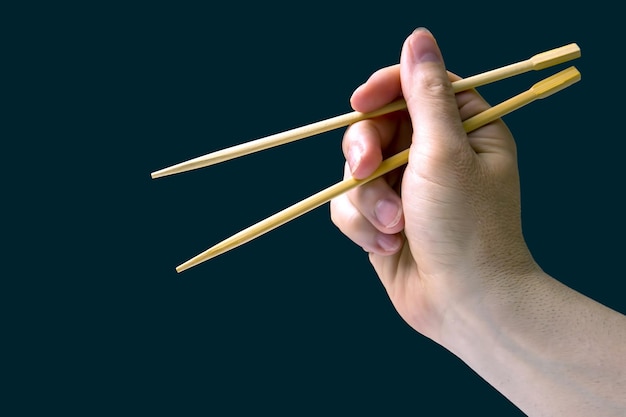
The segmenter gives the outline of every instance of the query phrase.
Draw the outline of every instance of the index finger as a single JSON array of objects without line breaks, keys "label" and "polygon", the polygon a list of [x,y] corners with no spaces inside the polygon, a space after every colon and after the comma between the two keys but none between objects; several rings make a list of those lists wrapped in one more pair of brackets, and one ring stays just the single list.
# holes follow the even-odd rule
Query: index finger
[{"label": "index finger", "polygon": [[[398,64],[380,69],[373,73],[366,82],[358,87],[353,93],[350,99],[351,106],[355,110],[364,113],[374,111],[386,105],[396,99],[402,96],[402,90],[400,78],[400,66]],[[462,78],[448,70],[449,79],[453,82]]]},{"label": "index finger", "polygon": [[354,110],[365,113],[376,110],[396,99],[402,95],[400,79],[400,64],[380,69],[373,73],[367,81],[356,89],[352,95],[350,101]]}]

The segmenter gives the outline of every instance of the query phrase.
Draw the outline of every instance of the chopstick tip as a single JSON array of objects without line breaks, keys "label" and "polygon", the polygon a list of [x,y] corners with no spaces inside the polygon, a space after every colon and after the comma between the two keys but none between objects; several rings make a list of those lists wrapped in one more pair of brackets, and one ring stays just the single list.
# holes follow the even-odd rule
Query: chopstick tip
[{"label": "chopstick tip", "polygon": [[185,271],[218,255],[214,249],[215,248],[211,248],[190,259],[176,267],[176,273],[180,273]]},{"label": "chopstick tip", "polygon": [[152,179],[155,179],[163,177],[167,175],[168,175],[168,169],[166,168],[156,171],[155,171],[150,174]]},{"label": "chopstick tip", "polygon": [[191,259],[181,264],[175,268],[177,273],[179,273],[179,274],[196,265],[198,263],[193,262],[192,263],[193,259]]}]

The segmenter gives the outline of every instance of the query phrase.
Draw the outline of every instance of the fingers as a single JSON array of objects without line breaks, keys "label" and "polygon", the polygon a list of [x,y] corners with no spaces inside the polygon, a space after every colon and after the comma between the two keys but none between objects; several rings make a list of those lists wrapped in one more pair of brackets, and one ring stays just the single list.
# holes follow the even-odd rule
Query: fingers
[{"label": "fingers", "polygon": [[[450,164],[457,166],[463,165],[457,156],[464,153],[466,157],[474,155],[461,121],[489,107],[476,92],[470,91],[455,95],[450,81],[459,78],[446,71],[441,54],[430,31],[418,30],[405,41],[400,64],[377,71],[367,81],[355,91],[351,99],[352,106],[356,111],[367,112],[379,108],[400,96],[405,96],[410,116],[404,111],[374,119],[365,120],[351,126],[346,132],[342,145],[347,162],[345,175],[360,178],[368,177],[380,164],[383,158],[412,144],[411,158],[414,166],[428,176],[451,172],[443,166]],[[384,255],[396,253],[401,247],[404,240],[402,233],[405,221],[401,200],[393,185],[381,178],[361,186],[334,200],[331,204],[332,219],[342,232],[369,252]],[[434,166],[430,161],[438,161]]]},{"label": "fingers", "polygon": [[388,115],[383,117],[361,121],[350,126],[345,133],[342,143],[343,152],[350,169],[350,172],[354,178],[361,179],[368,176],[380,165],[387,150],[394,150],[399,146],[395,143],[391,149],[390,146],[398,130],[399,117],[396,115]]},{"label": "fingers", "polygon": [[404,226],[400,199],[384,180],[378,178],[365,186],[361,186],[349,193],[342,195],[331,201],[331,219],[343,233],[354,242],[368,252],[383,255],[390,255],[397,252],[401,248],[403,241],[403,237],[400,232]]},{"label": "fingers", "polygon": [[[404,44],[400,64],[377,71],[352,95],[351,104],[356,111],[367,112],[375,110],[401,96],[407,101],[408,112],[399,112],[355,123],[346,131],[342,145],[346,162],[345,177],[366,178],[379,166],[383,159],[410,145],[409,163],[403,179],[403,202],[396,191],[399,187],[389,175],[361,186],[331,201],[331,219],[345,235],[369,252],[382,255],[397,254],[403,244],[405,234],[411,241],[411,226],[404,231],[405,221],[410,226],[415,224],[414,219],[424,217],[419,204],[432,208],[435,202],[458,201],[458,190],[468,190],[478,176],[486,173],[484,162],[506,168],[514,165],[514,140],[502,122],[498,120],[467,135],[461,122],[490,107],[475,90],[455,94],[450,82],[460,78],[446,71],[440,51],[432,35],[426,29],[417,29]],[[428,190],[423,189],[422,184],[436,185]],[[436,206],[435,217],[441,216]],[[399,170],[394,173],[399,180]]]},{"label": "fingers", "polygon": [[[334,223],[348,237],[368,252],[383,255],[389,255],[398,251],[402,244],[403,238],[400,234],[404,227],[404,219],[401,199],[397,192],[393,189],[394,181],[389,182],[388,178],[397,177],[398,172],[393,172],[384,177],[378,178],[360,186],[342,195],[331,201],[331,216]],[[362,162],[356,166],[357,171],[373,170],[379,165],[382,158],[381,146],[375,143],[385,142],[378,134],[380,128],[362,122],[353,127],[353,132],[347,136],[354,135],[363,139],[360,143],[354,138],[356,145],[347,147],[349,152],[358,146],[365,146],[370,150],[362,155]],[[345,179],[352,175],[350,164],[346,162],[344,175]]]},{"label": "fingers", "polygon": [[351,191],[345,194],[349,201],[363,217],[375,227],[379,231],[383,233],[390,234],[396,233],[401,231],[404,225],[402,211],[402,203],[399,195],[395,192],[384,178],[378,178]]},{"label": "fingers", "polygon": [[[394,172],[383,178],[376,179],[353,190],[331,201],[331,212],[332,220],[342,232],[367,252],[383,255],[395,254],[402,246],[404,239],[401,233],[404,227],[404,220],[401,201],[398,194],[393,188],[394,183],[393,178],[398,178],[398,173]],[[385,157],[407,147],[410,142],[410,124],[405,111],[355,123],[347,129],[342,144],[344,155],[347,160],[344,177],[364,178],[370,175],[380,164]],[[356,111],[366,112],[377,109],[400,96],[399,65],[375,72],[367,82],[356,90],[352,98],[352,104]]]},{"label": "fingers", "polygon": [[376,110],[401,96],[402,92],[400,82],[400,65],[387,67],[374,72],[366,82],[355,90],[350,100],[352,106],[356,111],[363,112],[368,112]]}]

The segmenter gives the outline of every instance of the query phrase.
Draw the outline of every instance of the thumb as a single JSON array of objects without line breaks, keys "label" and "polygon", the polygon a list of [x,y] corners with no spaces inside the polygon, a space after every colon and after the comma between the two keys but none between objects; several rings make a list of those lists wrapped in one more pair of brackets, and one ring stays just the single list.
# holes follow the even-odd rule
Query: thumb
[{"label": "thumb", "polygon": [[466,134],[464,130],[459,112],[455,95],[438,46],[433,36],[428,30],[421,28],[413,32],[404,43],[401,56],[400,72],[402,89],[412,122],[413,132],[413,143],[411,154],[415,157],[421,156],[443,162],[450,160],[458,151],[469,147]]}]

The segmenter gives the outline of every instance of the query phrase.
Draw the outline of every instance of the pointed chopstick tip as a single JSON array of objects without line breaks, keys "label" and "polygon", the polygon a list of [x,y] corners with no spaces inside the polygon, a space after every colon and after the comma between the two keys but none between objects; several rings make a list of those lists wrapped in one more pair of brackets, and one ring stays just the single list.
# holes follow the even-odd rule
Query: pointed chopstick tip
[{"label": "pointed chopstick tip", "polygon": [[192,267],[196,265],[195,264],[191,264],[191,260],[189,260],[180,265],[176,267],[176,272],[179,273],[183,272]]},{"label": "pointed chopstick tip", "polygon": [[174,169],[173,168],[175,167],[168,167],[163,169],[155,171],[151,173],[151,179],[155,179],[171,175],[176,173]]},{"label": "pointed chopstick tip", "polygon": [[211,259],[215,257],[222,252],[215,250],[215,248],[210,248],[194,257],[188,260],[176,267],[176,272],[180,273],[184,271]]}]

